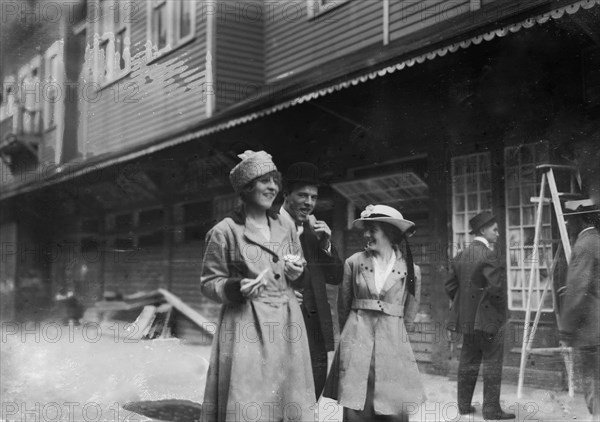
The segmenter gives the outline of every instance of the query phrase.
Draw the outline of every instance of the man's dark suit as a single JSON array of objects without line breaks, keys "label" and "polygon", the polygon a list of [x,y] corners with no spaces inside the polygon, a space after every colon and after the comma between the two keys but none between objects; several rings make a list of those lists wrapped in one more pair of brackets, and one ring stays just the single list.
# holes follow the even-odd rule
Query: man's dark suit
[{"label": "man's dark suit", "polygon": [[470,406],[480,366],[483,359],[484,393],[483,414],[492,414],[500,410],[500,393],[503,357],[503,328],[507,319],[507,292],[505,268],[503,258],[476,239],[465,250],[454,258],[450,275],[445,284],[445,289],[452,302],[448,329],[464,334],[458,373],[458,408],[466,411]]},{"label": "man's dark suit", "polygon": [[304,232],[300,235],[300,239],[304,256],[307,262],[307,266],[304,277],[302,310],[307,330],[317,400],[323,390],[327,374],[327,351],[334,351],[334,337],[331,310],[327,298],[326,284],[337,285],[341,284],[343,273],[343,266],[332,244],[330,254],[320,248],[318,236],[310,227],[308,223],[304,223]]}]

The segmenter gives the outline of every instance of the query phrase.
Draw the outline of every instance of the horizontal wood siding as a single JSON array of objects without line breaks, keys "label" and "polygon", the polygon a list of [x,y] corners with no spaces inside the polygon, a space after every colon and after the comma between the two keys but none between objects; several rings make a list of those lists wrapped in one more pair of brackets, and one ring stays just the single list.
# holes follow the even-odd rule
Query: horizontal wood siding
[{"label": "horizontal wood siding", "polygon": [[470,2],[467,0],[436,0],[412,1],[390,0],[390,42],[397,40],[409,34],[457,16],[470,11]]},{"label": "horizontal wood siding", "polygon": [[216,19],[216,69],[215,73],[217,86],[217,111],[225,108],[250,96],[264,85],[264,38],[263,21],[257,17],[247,19]]},{"label": "horizontal wood siding", "polygon": [[87,151],[95,155],[126,148],[164,138],[193,126],[205,118],[205,103],[202,92],[204,79],[206,48],[206,22],[202,15],[201,2],[197,2],[196,25],[196,36],[194,40],[147,65],[145,57],[145,46],[147,34],[147,18],[146,1],[136,0],[138,12],[131,25],[132,65],[132,73],[118,82],[101,90],[93,101],[87,101],[87,114]]},{"label": "horizontal wood siding", "polygon": [[383,43],[383,10],[381,1],[359,1],[353,0],[313,20],[307,19],[305,2],[294,3],[303,14],[296,13],[286,2],[274,2],[265,19],[265,69],[267,82],[272,82],[287,72],[296,72],[318,66],[330,60],[342,57],[367,46]]},{"label": "horizontal wood siding", "polygon": [[166,288],[165,271],[168,264],[165,252],[163,246],[157,246],[152,248],[138,249],[132,252],[114,252],[107,255],[105,262],[105,291],[119,292],[125,295],[143,291],[151,291],[160,288]]}]

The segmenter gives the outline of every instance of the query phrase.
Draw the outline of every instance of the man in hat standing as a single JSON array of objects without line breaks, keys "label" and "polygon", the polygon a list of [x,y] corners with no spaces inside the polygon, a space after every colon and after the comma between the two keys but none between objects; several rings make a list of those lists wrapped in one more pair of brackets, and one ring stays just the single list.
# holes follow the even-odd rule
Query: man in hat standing
[{"label": "man in hat standing", "polygon": [[565,204],[568,230],[570,234],[576,237],[572,252],[567,275],[566,292],[563,298],[560,316],[560,332],[563,345],[576,348],[577,371],[582,380],[584,393],[587,406],[590,413],[596,416],[600,415],[600,231],[600,209],[590,199],[580,201],[570,201]]},{"label": "man in hat standing", "polygon": [[342,282],[343,266],[331,242],[331,231],[327,223],[316,219],[312,214],[318,198],[318,170],[315,165],[305,162],[298,162],[290,166],[284,178],[284,202],[280,212],[283,217],[291,219],[296,225],[307,264],[304,274],[302,292],[296,292],[302,300],[301,306],[307,331],[317,400],[323,389],[327,374],[327,351],[334,351],[334,342],[333,325],[330,306],[327,297],[326,284],[338,285]]},{"label": "man in hat standing", "polygon": [[494,248],[499,236],[498,224],[492,213],[484,212],[477,215],[470,220],[471,234],[476,236],[471,244],[454,258],[451,268],[451,273],[445,284],[445,289],[452,302],[448,329],[463,334],[463,343],[459,363],[457,396],[459,413],[464,415],[476,412],[471,402],[480,366],[483,360],[483,415],[485,419],[513,419],[516,415],[502,411],[500,404],[500,394],[502,375],[504,343],[504,327],[507,320],[507,291],[505,265],[501,256]]}]

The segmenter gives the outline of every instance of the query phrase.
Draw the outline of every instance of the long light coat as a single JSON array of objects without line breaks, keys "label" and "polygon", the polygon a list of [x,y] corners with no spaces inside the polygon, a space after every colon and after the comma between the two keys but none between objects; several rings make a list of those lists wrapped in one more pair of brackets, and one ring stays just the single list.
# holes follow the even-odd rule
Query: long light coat
[{"label": "long light coat", "polygon": [[407,269],[405,260],[397,250],[397,260],[380,293],[376,291],[371,255],[366,252],[357,253],[346,260],[339,301],[340,325],[343,329],[333,366],[327,381],[324,395],[337,400],[339,404],[350,409],[363,410],[367,396],[367,387],[372,358],[374,353],[374,391],[368,395],[373,397],[373,405],[376,413],[387,415],[398,415],[423,402],[425,395],[417,365],[409,340],[405,324],[412,324],[418,310],[421,282],[420,268],[415,264],[415,296],[408,293],[405,288]]},{"label": "long light coat", "polygon": [[[253,228],[231,218],[226,218],[215,226],[208,234],[201,279],[202,292],[209,298],[223,304],[213,344],[203,406],[203,420],[211,422],[251,420],[262,421],[286,421],[290,420],[313,421],[315,398],[311,364],[303,317],[290,282],[285,278],[283,256],[288,253],[302,254],[299,240],[294,226],[281,218],[269,218],[271,237],[269,241]],[[238,291],[241,278],[255,278],[266,268],[270,269],[265,276],[268,285],[257,299],[245,300]]]}]

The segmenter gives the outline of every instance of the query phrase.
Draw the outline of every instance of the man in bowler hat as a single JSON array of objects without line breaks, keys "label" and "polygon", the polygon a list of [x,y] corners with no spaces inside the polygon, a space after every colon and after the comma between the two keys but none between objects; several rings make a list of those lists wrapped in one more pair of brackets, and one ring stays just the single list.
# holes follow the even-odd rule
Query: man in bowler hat
[{"label": "man in bowler hat", "polygon": [[597,417],[600,413],[600,208],[590,199],[578,201],[570,201],[565,204],[568,232],[576,238],[573,248],[567,275],[566,292],[562,301],[562,308],[560,314],[560,329],[561,341],[564,346],[570,346],[575,348],[575,358],[577,373],[583,384],[584,395],[589,412]]},{"label": "man in bowler hat", "polygon": [[331,311],[327,298],[326,284],[338,285],[342,282],[343,267],[334,247],[331,243],[331,230],[325,222],[316,219],[312,214],[318,198],[318,169],[315,165],[305,162],[299,162],[291,165],[285,174],[283,194],[284,202],[280,212],[283,218],[290,218],[296,225],[307,266],[304,273],[302,292],[296,292],[302,301],[301,306],[307,331],[316,395],[318,399],[323,389],[327,374],[327,351],[334,351],[334,338]]},{"label": "man in bowler hat", "polygon": [[483,415],[485,419],[513,419],[516,415],[502,411],[500,404],[500,394],[502,374],[504,342],[504,329],[507,319],[507,290],[505,266],[501,255],[494,250],[494,246],[499,236],[498,225],[492,213],[484,212],[477,215],[470,220],[471,234],[475,235],[473,242],[454,258],[449,277],[445,283],[445,289],[452,302],[448,328],[463,334],[463,343],[459,363],[457,396],[459,414],[475,413],[475,408],[471,404],[480,366],[483,360]]}]

